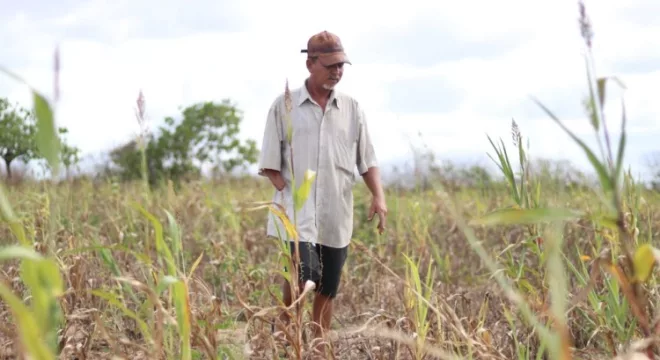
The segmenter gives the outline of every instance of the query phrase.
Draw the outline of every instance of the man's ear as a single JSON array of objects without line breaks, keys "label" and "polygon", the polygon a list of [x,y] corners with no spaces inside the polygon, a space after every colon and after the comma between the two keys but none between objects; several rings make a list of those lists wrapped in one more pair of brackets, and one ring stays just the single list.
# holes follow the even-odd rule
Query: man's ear
[{"label": "man's ear", "polygon": [[309,71],[311,72],[314,65],[319,61],[320,61],[318,57],[308,57],[306,61],[306,64]]}]

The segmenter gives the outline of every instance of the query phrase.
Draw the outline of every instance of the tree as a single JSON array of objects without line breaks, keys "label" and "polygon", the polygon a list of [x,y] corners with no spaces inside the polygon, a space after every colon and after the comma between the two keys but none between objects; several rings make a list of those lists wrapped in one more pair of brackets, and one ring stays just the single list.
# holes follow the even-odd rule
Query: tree
[{"label": "tree", "polygon": [[[152,185],[162,178],[177,180],[187,176],[200,176],[201,170],[194,162],[216,165],[229,172],[238,167],[256,163],[258,152],[255,140],[240,141],[237,137],[242,119],[242,113],[228,100],[224,100],[220,103],[204,102],[195,104],[183,109],[181,121],[177,122],[172,116],[164,119],[164,126],[159,128],[157,134],[148,135],[146,141],[147,171]],[[110,154],[111,160],[118,168],[121,180],[135,180],[141,177],[141,154],[136,139],[115,149]]]},{"label": "tree", "polygon": [[11,178],[11,164],[16,160],[27,162],[35,156],[36,144],[34,140],[36,129],[34,122],[28,121],[31,117],[29,111],[21,107],[11,105],[7,99],[0,98],[0,156],[4,161],[8,178]]},{"label": "tree", "polygon": [[[27,164],[29,161],[44,158],[39,153],[35,140],[36,130],[36,119],[33,112],[17,105],[13,105],[5,98],[0,98],[0,156],[4,161],[8,178],[11,178],[11,165],[14,161],[18,160]],[[61,138],[62,148],[61,155],[64,166],[68,169],[79,161],[79,149],[69,145]],[[68,128],[61,127],[57,129],[60,136],[68,133]]]}]

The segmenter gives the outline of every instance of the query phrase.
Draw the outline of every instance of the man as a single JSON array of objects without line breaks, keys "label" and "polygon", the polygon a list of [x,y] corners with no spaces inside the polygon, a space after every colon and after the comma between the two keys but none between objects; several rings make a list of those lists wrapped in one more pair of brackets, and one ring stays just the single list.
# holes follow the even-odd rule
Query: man
[{"label": "man", "polygon": [[[313,318],[316,338],[330,328],[333,300],[336,296],[353,229],[353,199],[352,188],[355,182],[354,168],[358,170],[372,194],[372,200],[368,220],[378,213],[380,219],[378,229],[382,233],[385,228],[387,210],[375,154],[364,113],[358,102],[351,97],[334,90],[342,78],[344,64],[351,64],[337,35],[324,31],[311,37],[302,53],[307,53],[306,66],[310,74],[301,87],[278,97],[271,106],[267,117],[260,159],[259,174],[268,177],[276,190],[273,200],[284,205],[288,217],[293,224],[293,190],[299,187],[307,170],[315,171],[316,176],[308,198],[296,215],[300,254],[300,290],[308,279],[316,283],[316,293],[313,305]],[[269,215],[267,236],[286,238],[286,232],[282,224]],[[290,285],[284,280],[283,295],[285,304],[289,306],[292,302]],[[292,136],[291,145],[287,140],[286,108],[290,109]],[[290,164],[291,150],[293,154],[293,167],[296,183],[292,184]],[[295,247],[290,238],[290,248],[293,256]],[[284,314],[281,320],[288,322]]]}]

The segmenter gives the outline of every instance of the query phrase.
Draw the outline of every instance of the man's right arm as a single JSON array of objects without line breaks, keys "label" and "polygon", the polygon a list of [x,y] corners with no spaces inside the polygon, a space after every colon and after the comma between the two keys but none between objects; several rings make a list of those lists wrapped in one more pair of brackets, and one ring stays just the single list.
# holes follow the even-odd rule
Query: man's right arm
[{"label": "man's right arm", "polygon": [[282,136],[281,125],[279,113],[279,102],[275,101],[271,106],[268,113],[264,132],[259,162],[259,175],[268,177],[275,188],[280,192],[285,186],[285,182],[281,174],[281,170],[282,156],[281,152],[283,139]]}]

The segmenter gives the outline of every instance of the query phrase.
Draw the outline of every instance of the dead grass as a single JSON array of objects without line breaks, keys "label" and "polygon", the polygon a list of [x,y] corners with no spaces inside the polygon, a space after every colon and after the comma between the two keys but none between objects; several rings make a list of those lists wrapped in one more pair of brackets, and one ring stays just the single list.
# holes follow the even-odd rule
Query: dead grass
[{"label": "dead grass", "polygon": [[[539,343],[531,327],[518,318],[516,308],[504,297],[442,203],[444,197],[432,191],[388,192],[389,232],[379,237],[373,224],[365,222],[368,196],[363,185],[356,189],[356,230],[336,306],[335,331],[328,336],[336,359],[415,359],[414,335],[420,323],[414,320],[414,302],[406,292],[411,283],[403,253],[418,261],[422,284],[430,263],[434,278],[425,322],[430,326],[425,338],[448,356],[488,359],[535,358]],[[148,210],[166,224],[161,208],[170,209],[181,229],[186,269],[203,253],[203,257],[189,283],[190,307],[197,321],[191,343],[200,357],[206,347],[218,354],[233,354],[234,358],[269,359],[286,349],[283,343],[275,342],[269,328],[275,313],[266,311],[258,318],[253,316],[262,309],[278,305],[280,248],[263,236],[267,212],[241,212],[241,204],[269,197],[270,189],[265,182],[246,180],[241,183],[190,183],[176,191],[172,188],[157,191]],[[58,337],[64,358],[101,359],[117,356],[134,359],[146,358],[151,350],[135,321],[91,291],[96,290],[117,294],[126,307],[144,316],[153,316],[157,309],[141,309],[146,295],[136,291],[137,304],[113,277],[112,270],[90,246],[96,243],[110,249],[120,275],[146,284],[155,276],[144,263],[153,229],[129,204],[141,197],[141,184],[129,185],[83,183],[63,184],[53,191],[57,205],[56,234],[49,233],[46,197],[28,187],[13,187],[8,194],[27,231],[37,234],[37,239],[53,236],[67,291],[60,302],[65,318]],[[542,250],[543,245],[525,238],[522,225],[490,228],[475,228],[480,240],[539,315],[548,299],[548,290],[542,275],[542,260],[534,255],[534,246]],[[612,309],[606,309],[608,296],[621,302],[623,297],[607,288],[611,283],[601,282],[592,293],[603,303],[596,307],[586,299],[579,300],[570,313],[570,332],[577,353],[614,356],[608,344],[623,348],[640,335],[626,330],[633,318],[628,310],[614,310],[619,318],[611,318]],[[607,245],[607,232],[582,219],[565,225],[565,254],[573,266],[589,265],[580,256],[596,257]],[[464,188],[450,195],[463,202],[468,219],[507,205],[507,193],[496,188],[485,192]],[[645,204],[637,218],[640,238],[653,237],[658,230],[660,202],[654,193],[644,193]],[[0,304],[2,323],[0,337],[5,359],[18,352],[11,314]],[[23,299],[29,298],[20,280],[16,261],[3,264],[1,278]],[[547,201],[585,209],[597,203],[581,192],[557,195]],[[570,275],[570,294],[578,294],[585,286],[577,274]],[[0,239],[13,239],[7,227],[0,227]],[[307,323],[311,310],[307,301],[304,318]],[[651,304],[657,301],[658,294],[652,290]],[[34,246],[44,252],[42,241]],[[162,316],[162,323],[176,315]],[[206,334],[207,344],[198,334]],[[616,329],[615,322],[624,322]]]}]

